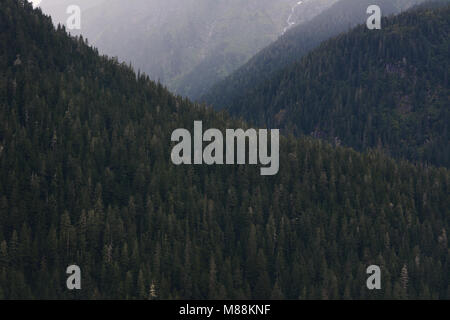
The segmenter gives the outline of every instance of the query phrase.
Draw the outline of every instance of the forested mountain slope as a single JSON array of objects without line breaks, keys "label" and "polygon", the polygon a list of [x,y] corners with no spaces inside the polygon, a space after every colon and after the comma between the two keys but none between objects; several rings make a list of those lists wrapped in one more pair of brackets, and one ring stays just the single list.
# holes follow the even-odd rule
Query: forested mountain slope
[{"label": "forested mountain slope", "polygon": [[435,5],[443,9],[429,9],[425,6],[397,16],[383,19],[382,30],[368,30],[366,26],[362,25],[325,43],[298,62],[291,65],[245,95],[233,100],[228,109],[232,114],[241,116],[254,123],[271,127],[283,128],[295,134],[307,134],[338,141],[360,150],[375,147],[381,148],[394,157],[402,157],[415,161],[425,161],[437,165],[450,166],[450,137],[449,133],[450,113],[449,59],[450,7],[447,0]]},{"label": "forested mountain slope", "polygon": [[[366,21],[368,17],[366,13],[368,6],[374,4],[372,0],[340,0],[310,20],[292,28],[283,36],[259,52],[245,64],[222,81],[217,83],[203,96],[197,99],[208,103],[219,109],[238,103],[240,99],[251,96],[252,92],[257,89],[260,84],[272,78],[278,72],[299,60],[322,42],[349,30],[353,27]],[[424,0],[378,0],[376,4],[380,6],[383,16],[394,14],[406,9],[415,4],[422,2]]]},{"label": "forested mountain slope", "polygon": [[[0,298],[42,298],[58,299],[81,298],[163,299],[180,298],[331,298],[450,298],[450,258],[448,233],[450,225],[449,171],[392,160],[375,152],[364,154],[309,138],[281,138],[280,173],[272,177],[263,177],[256,166],[174,166],[170,160],[170,135],[175,128],[192,128],[193,120],[203,120],[205,127],[234,128],[244,125],[226,116],[175,96],[143,75],[136,75],[130,68],[100,55],[80,39],[69,38],[63,29],[54,30],[51,21],[22,1],[3,0],[0,9]],[[382,290],[366,290],[366,267],[376,263],[382,267]],[[66,267],[71,264],[80,265],[82,277],[82,290],[69,291],[66,287]]]}]

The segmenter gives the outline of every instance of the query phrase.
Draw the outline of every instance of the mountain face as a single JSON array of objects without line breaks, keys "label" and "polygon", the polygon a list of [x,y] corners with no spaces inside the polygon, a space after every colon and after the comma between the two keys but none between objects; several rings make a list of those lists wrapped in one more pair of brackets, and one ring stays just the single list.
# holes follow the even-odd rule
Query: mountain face
[{"label": "mountain face", "polygon": [[[202,120],[208,128],[245,128],[245,124],[171,94],[161,86],[113,59],[101,56],[80,38],[70,38],[62,27],[54,30],[51,20],[23,1],[3,0],[0,15],[0,299],[216,299],[298,299],[359,299],[450,298],[450,260],[448,231],[450,226],[449,171],[393,160],[375,151],[363,154],[310,138],[281,137],[279,174],[264,178],[255,166],[175,166],[170,162],[171,134],[176,128],[192,128],[194,120]],[[382,290],[365,290],[367,265],[382,265],[383,279]],[[81,268],[83,290],[68,291],[65,287],[67,266],[75,263]],[[430,16],[429,28],[436,30],[436,22],[442,23],[443,10],[399,17],[393,22]],[[409,31],[398,27],[394,33],[407,35]],[[406,44],[399,40],[399,49]]]},{"label": "mountain face", "polygon": [[[218,109],[229,107],[239,103],[238,100],[250,96],[260,83],[270,80],[278,72],[301,58],[324,41],[347,31],[359,24],[365,23],[368,16],[365,11],[374,2],[369,0],[339,0],[331,6],[311,19],[292,28],[277,40],[259,52],[246,63],[222,81],[217,83],[203,96],[198,99],[212,105]],[[381,9],[383,16],[398,13],[424,0],[381,0],[377,2]]]},{"label": "mountain face", "polygon": [[373,31],[362,25],[349,33],[341,35],[323,44],[298,62],[290,65],[266,81],[237,97],[232,97],[227,109],[233,114],[240,116],[253,123],[284,129],[297,135],[306,134],[336,141],[360,150],[371,148],[381,148],[391,155],[417,161],[424,161],[437,165],[450,166],[449,107],[450,103],[448,50],[449,46],[449,7],[436,11],[416,11],[391,18],[384,19],[382,30]]},{"label": "mountain face", "polygon": [[[337,0],[306,0],[302,6],[291,13],[291,9],[296,5],[297,1],[291,0],[229,0],[225,1],[209,0],[132,0],[128,1],[116,0],[91,2],[86,0],[77,0],[82,10],[82,22],[81,33],[102,52],[112,56],[117,56],[125,62],[132,61],[135,67],[145,72],[154,80],[159,80],[177,93],[191,97],[198,97],[206,92],[212,84],[224,78],[262,48],[276,39],[288,25],[287,20],[297,22],[308,20]],[[66,19],[65,8],[75,2],[71,0],[43,0],[41,6],[45,12],[52,14],[56,21],[64,23]]]}]

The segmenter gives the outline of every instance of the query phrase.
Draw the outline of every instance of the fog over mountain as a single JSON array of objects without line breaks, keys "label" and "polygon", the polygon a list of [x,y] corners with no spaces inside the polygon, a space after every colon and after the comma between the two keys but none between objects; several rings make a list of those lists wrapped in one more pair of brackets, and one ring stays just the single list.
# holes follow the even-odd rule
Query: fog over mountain
[{"label": "fog over mountain", "polygon": [[[275,40],[285,31],[298,24],[309,20],[338,0],[331,0],[241,0],[186,0],[182,1],[168,0],[42,0],[40,6],[44,12],[51,15],[55,23],[65,23],[68,17],[66,10],[69,5],[78,5],[81,9],[81,34],[102,52],[126,62],[131,62],[135,68],[145,72],[154,80],[159,80],[175,92],[193,98],[201,96],[215,83],[235,70],[261,49]],[[76,34],[79,30],[71,30],[72,34]]]}]

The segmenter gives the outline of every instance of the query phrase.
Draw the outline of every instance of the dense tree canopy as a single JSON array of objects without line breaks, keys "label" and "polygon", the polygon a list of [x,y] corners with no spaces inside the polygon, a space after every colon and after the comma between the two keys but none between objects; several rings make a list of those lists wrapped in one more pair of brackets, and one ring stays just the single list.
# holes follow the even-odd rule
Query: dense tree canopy
[{"label": "dense tree canopy", "polygon": [[[389,159],[375,150],[364,154],[311,138],[281,138],[280,173],[272,177],[263,177],[256,166],[174,166],[170,160],[170,134],[176,128],[192,128],[193,121],[201,119],[207,127],[224,128],[246,127],[244,123],[171,94],[166,89],[114,60],[101,56],[81,38],[69,38],[63,28],[54,30],[50,20],[24,1],[2,0],[0,13],[0,298],[14,299],[29,298],[118,298],[127,299],[230,298],[319,299],[354,298],[450,298],[450,257],[448,233],[450,225],[449,170]],[[82,272],[82,291],[67,291],[65,269],[70,263],[79,265]],[[382,267],[382,291],[369,291],[366,287],[366,267],[376,263]]]},{"label": "dense tree canopy", "polygon": [[297,135],[305,134],[340,142],[358,150],[379,147],[392,156],[401,157],[414,161],[423,161],[440,166],[450,167],[450,136],[449,131],[450,115],[449,54],[450,36],[450,10],[449,1],[442,1],[432,5],[428,4],[397,16],[382,19],[382,30],[370,30],[364,25],[326,42],[303,58],[266,79],[264,70],[257,70],[251,77],[265,79],[249,88],[244,84],[248,76],[243,72],[243,80],[235,79],[236,85],[244,85],[239,95],[225,90],[212,98],[212,104],[224,104],[231,113],[257,124],[284,129]]}]

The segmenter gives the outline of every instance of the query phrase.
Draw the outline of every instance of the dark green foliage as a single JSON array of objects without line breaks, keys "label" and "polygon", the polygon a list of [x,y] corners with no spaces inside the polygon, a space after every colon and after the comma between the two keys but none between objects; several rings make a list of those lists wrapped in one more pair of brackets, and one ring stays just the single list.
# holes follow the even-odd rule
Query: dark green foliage
[{"label": "dark green foliage", "polygon": [[424,161],[441,166],[450,167],[449,105],[450,89],[449,83],[450,7],[448,5],[440,9],[424,7],[393,17],[382,19],[382,30],[370,30],[364,25],[324,43],[317,49],[255,88],[230,102],[227,110],[257,124],[282,128],[297,135],[305,134],[341,142],[358,150],[377,147],[383,149],[390,155],[416,161]]},{"label": "dark green foliage", "polygon": [[[175,128],[192,128],[193,120],[202,119],[205,127],[234,128],[242,125],[226,116],[172,95],[161,86],[133,72],[131,68],[99,55],[81,39],[70,39],[63,29],[53,30],[50,20],[21,1],[2,0],[0,13],[0,298],[14,299],[29,298],[67,299],[72,298],[170,299],[185,298],[331,298],[449,298],[450,253],[447,234],[450,226],[449,171],[392,160],[376,152],[364,154],[309,138],[281,138],[280,173],[273,177],[261,177],[258,168],[251,166],[174,166],[170,160],[170,135]],[[367,266],[374,263],[383,267],[383,289],[378,293],[365,289]],[[74,262],[82,269],[82,290],[75,292],[66,290],[66,267]]]}]

